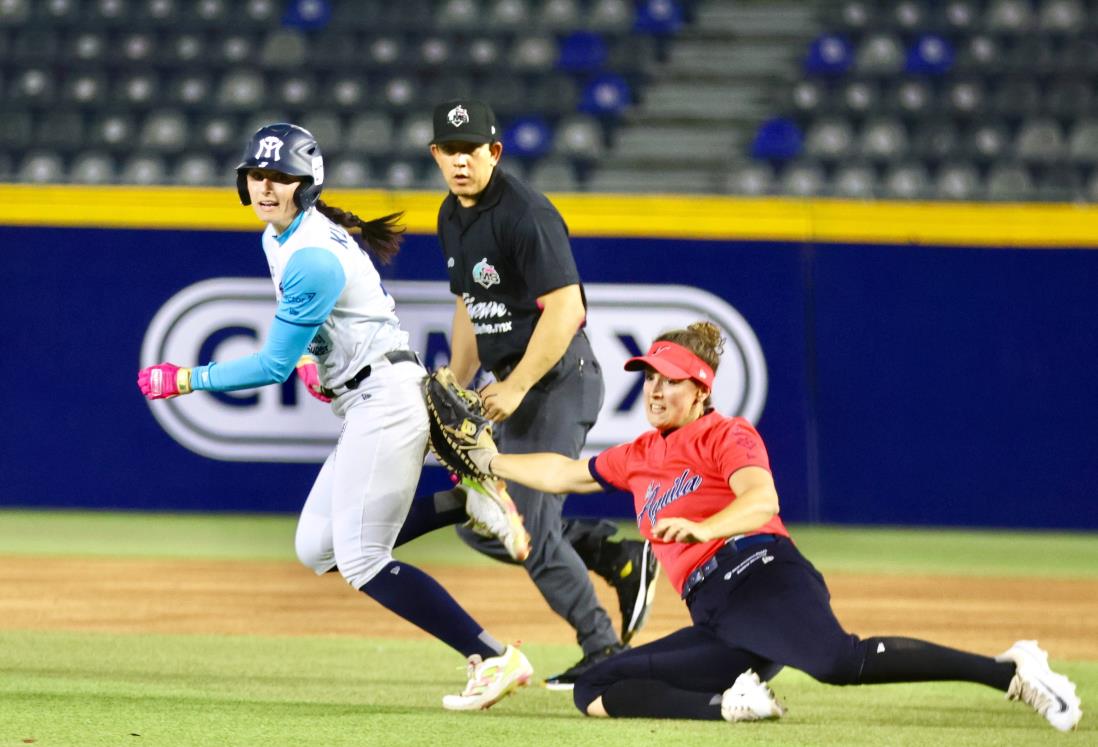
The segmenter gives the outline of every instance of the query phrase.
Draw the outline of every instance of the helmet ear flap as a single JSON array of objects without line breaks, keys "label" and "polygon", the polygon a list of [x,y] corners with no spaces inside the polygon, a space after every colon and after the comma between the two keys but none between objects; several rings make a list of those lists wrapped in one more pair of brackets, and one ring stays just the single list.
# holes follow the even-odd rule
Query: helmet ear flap
[{"label": "helmet ear flap", "polygon": [[247,169],[237,169],[237,186],[239,197],[243,206],[246,206],[251,204],[250,194],[247,187]]}]

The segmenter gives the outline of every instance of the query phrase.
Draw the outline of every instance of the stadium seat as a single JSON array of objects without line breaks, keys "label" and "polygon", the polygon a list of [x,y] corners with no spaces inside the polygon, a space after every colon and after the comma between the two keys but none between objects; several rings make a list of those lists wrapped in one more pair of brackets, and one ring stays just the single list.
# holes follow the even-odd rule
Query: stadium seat
[{"label": "stadium seat", "polygon": [[274,31],[266,35],[260,47],[259,54],[259,59],[261,66],[267,69],[292,70],[301,67],[306,61],[308,50],[306,39],[302,32],[295,29],[283,28]]},{"label": "stadium seat", "polygon": [[411,75],[396,74],[384,81],[381,90],[381,100],[388,109],[396,111],[403,111],[417,106],[419,102],[417,94],[420,89],[418,82]]},{"label": "stadium seat", "polygon": [[954,61],[954,70],[966,74],[988,74],[999,70],[1004,60],[1005,56],[997,39],[987,34],[977,33],[969,37],[959,48]]},{"label": "stadium seat", "polygon": [[221,181],[217,162],[209,154],[186,154],[179,159],[172,176],[172,181],[176,184],[187,186],[199,186],[216,184]]},{"label": "stadium seat", "polygon": [[814,78],[805,78],[795,82],[789,92],[789,103],[793,116],[802,122],[821,112],[823,108],[828,106],[830,102],[829,88],[822,80]]},{"label": "stadium seat", "polygon": [[988,30],[997,33],[1021,34],[1029,31],[1033,25],[1033,12],[1031,4],[1026,0],[990,0],[985,12],[984,25]]},{"label": "stadium seat", "polygon": [[86,71],[71,73],[66,77],[61,97],[62,103],[85,108],[89,108],[98,105],[100,101],[105,100],[108,89],[108,79],[104,72],[97,70],[84,70]]},{"label": "stadium seat", "polygon": [[251,133],[240,131],[234,118],[225,114],[215,113],[204,116],[191,128],[191,141],[190,146],[208,152],[220,155],[226,155],[239,152],[243,137]]},{"label": "stadium seat", "polygon": [[626,0],[593,0],[587,14],[585,26],[599,32],[618,35],[627,34],[633,27],[635,20],[634,5]]},{"label": "stadium seat", "polygon": [[991,111],[998,117],[1013,121],[1022,117],[1034,115],[1040,111],[1041,105],[1041,92],[1037,82],[1033,77],[1022,75],[1012,75],[1003,79],[993,94],[991,105]]},{"label": "stadium seat", "polygon": [[578,28],[582,21],[579,5],[576,0],[543,0],[540,4],[535,26],[549,32],[565,32]]},{"label": "stadium seat", "polygon": [[920,162],[910,162],[893,165],[887,170],[882,179],[882,191],[884,196],[893,199],[911,200],[926,199],[929,195],[930,179],[925,165]]},{"label": "stadium seat", "polygon": [[525,110],[528,92],[522,80],[516,76],[503,72],[484,77],[477,89],[477,98],[489,103],[498,117],[505,118],[516,115]]},{"label": "stadium seat", "polygon": [[722,186],[725,193],[749,196],[762,196],[774,193],[776,181],[774,171],[768,164],[755,162],[733,164],[724,175]]},{"label": "stadium seat", "polygon": [[266,90],[273,91],[273,102],[277,105],[292,111],[298,111],[313,108],[316,104],[317,82],[315,78],[305,73],[297,72],[288,74],[278,73],[270,76]]},{"label": "stadium seat", "polygon": [[1025,120],[1019,127],[1015,140],[1014,149],[1020,159],[1028,163],[1050,164],[1062,161],[1067,152],[1063,131],[1058,122],[1048,117],[1041,117]]},{"label": "stadium seat", "polygon": [[147,30],[167,30],[180,27],[183,19],[181,3],[174,0],[140,0],[130,10],[132,17],[132,23],[135,28]]},{"label": "stadium seat", "polygon": [[974,199],[983,192],[978,170],[972,164],[962,163],[942,165],[935,179],[934,186],[934,195],[937,199],[952,200],[969,200]]},{"label": "stadium seat", "polygon": [[504,145],[504,151],[520,159],[529,160],[536,160],[547,154],[551,150],[553,139],[553,132],[551,127],[544,117],[534,115],[520,118],[513,121],[503,132],[502,141]]},{"label": "stadium seat", "polygon": [[138,139],[139,145],[143,148],[154,152],[167,153],[176,153],[183,149],[187,143],[188,129],[186,119],[181,112],[174,110],[159,110],[148,115],[141,127]]},{"label": "stadium seat", "polygon": [[167,105],[181,107],[188,110],[200,110],[208,107],[213,91],[213,83],[210,76],[201,72],[190,72],[184,71],[173,79],[168,85]]},{"label": "stadium seat", "polygon": [[415,163],[403,159],[390,162],[383,176],[383,185],[389,189],[410,189],[418,183],[419,175]]},{"label": "stadium seat", "polygon": [[133,110],[143,110],[158,106],[166,92],[158,75],[150,71],[127,74],[117,79],[111,94],[111,100],[116,107]]},{"label": "stadium seat", "polygon": [[0,2],[0,28],[21,26],[27,22],[31,15],[30,10],[30,0],[7,0],[4,2]]},{"label": "stadium seat", "polygon": [[911,45],[906,58],[905,69],[909,74],[918,75],[943,75],[951,69],[954,59],[954,52],[952,44],[944,37],[939,34],[920,34]]},{"label": "stadium seat", "polygon": [[462,31],[473,29],[481,23],[479,8],[475,0],[443,0],[437,12],[437,27],[441,29],[451,29]]},{"label": "stadium seat", "polygon": [[81,8],[78,0],[47,0],[47,1],[35,3],[35,14],[34,23],[46,24],[54,28],[75,27],[81,23]]},{"label": "stadium seat", "polygon": [[804,72],[810,76],[841,76],[851,69],[854,61],[854,52],[851,42],[845,37],[835,34],[824,34],[812,41],[804,62]]},{"label": "stadium seat", "polygon": [[215,42],[212,46],[212,62],[232,69],[238,66],[254,64],[258,53],[258,39],[252,34],[239,32],[226,35]]},{"label": "stadium seat", "polygon": [[365,62],[372,69],[387,71],[397,70],[406,57],[403,41],[398,37],[391,34],[384,34],[373,38],[366,48]]},{"label": "stadium seat", "polygon": [[838,93],[843,108],[842,113],[849,117],[859,120],[869,115],[877,110],[881,103],[880,87],[873,80],[855,79],[846,82],[840,86]]},{"label": "stadium seat", "polygon": [[591,31],[577,30],[562,37],[559,43],[556,66],[561,70],[574,74],[583,73],[594,73],[601,70],[607,61],[608,49],[605,41],[600,34]]},{"label": "stadium seat", "polygon": [[901,81],[890,90],[885,98],[884,108],[889,112],[906,120],[916,120],[921,121],[927,117],[931,111],[934,98],[934,92],[931,86],[924,80],[920,78],[909,78]]},{"label": "stadium seat", "polygon": [[630,86],[623,77],[614,73],[604,73],[591,79],[584,89],[579,106],[580,111],[602,117],[613,117],[620,116],[632,103],[632,92]]},{"label": "stadium seat", "polygon": [[796,123],[784,117],[773,117],[760,124],[752,143],[750,153],[753,159],[770,162],[782,162],[794,159],[801,155],[804,148],[803,135]]},{"label": "stadium seat", "polygon": [[976,0],[950,0],[940,7],[940,18],[938,25],[942,30],[948,33],[963,34],[971,33],[977,26],[979,22],[979,7]]},{"label": "stadium seat", "polygon": [[1029,34],[1015,40],[1007,50],[1000,65],[1000,71],[1027,77],[1049,74],[1057,69],[1061,43],[1049,37]]},{"label": "stadium seat", "polygon": [[684,21],[683,9],[677,0],[639,0],[636,10],[634,25],[634,30],[639,33],[662,37],[674,35],[681,29]]},{"label": "stadium seat", "polygon": [[860,162],[841,165],[836,171],[831,181],[833,191],[836,196],[855,199],[872,199],[879,189],[876,171],[871,164]]},{"label": "stadium seat", "polygon": [[65,175],[64,163],[60,155],[54,152],[44,151],[33,151],[25,156],[16,175],[17,181],[28,183],[56,183],[64,181]]},{"label": "stadium seat", "polygon": [[1068,154],[1072,162],[1087,165],[1098,165],[1098,119],[1083,119],[1075,123],[1069,137],[1068,146]]},{"label": "stadium seat", "polygon": [[835,118],[822,118],[813,122],[809,127],[805,136],[805,154],[815,158],[827,160],[836,160],[844,157],[850,153],[854,140],[853,128],[847,120]]},{"label": "stadium seat", "polygon": [[896,160],[908,151],[908,137],[906,129],[899,120],[889,117],[878,117],[866,122],[858,138],[857,147],[858,154],[864,159],[875,162],[883,162]]},{"label": "stadium seat", "polygon": [[935,163],[952,161],[964,151],[958,131],[957,125],[952,119],[935,117],[922,120],[913,130],[913,135],[911,145],[911,153],[918,158]]},{"label": "stadium seat", "polygon": [[393,123],[389,116],[382,112],[371,112],[367,111],[353,116],[349,123],[344,144],[347,151],[352,154],[375,155],[383,155],[391,151],[393,138]]},{"label": "stadium seat", "polygon": [[138,186],[162,184],[167,181],[167,166],[162,158],[152,154],[143,153],[130,156],[122,165],[118,178],[118,183]]},{"label": "stadium seat", "polygon": [[548,158],[533,164],[529,179],[532,186],[540,191],[559,192],[578,192],[581,187],[574,166],[567,160]]},{"label": "stadium seat", "polygon": [[864,76],[877,75],[889,76],[899,74],[903,69],[906,56],[900,39],[896,35],[885,33],[876,33],[866,37],[857,48],[853,70]]},{"label": "stadium seat", "polygon": [[516,39],[509,52],[507,63],[520,73],[542,73],[553,69],[557,63],[558,48],[556,42],[550,37],[543,35],[528,35]]},{"label": "stadium seat", "polygon": [[299,120],[299,124],[314,135],[320,145],[322,152],[327,155],[331,155],[343,150],[343,127],[339,116],[333,113],[321,110],[317,110],[305,113]]},{"label": "stadium seat", "polygon": [[1012,162],[1001,162],[993,165],[990,169],[987,177],[986,190],[986,199],[997,201],[1017,201],[1029,199],[1033,194],[1033,185],[1032,180],[1026,168],[1020,164]]},{"label": "stadium seat", "polygon": [[165,61],[187,69],[193,69],[189,66],[208,63],[206,38],[198,33],[188,32],[174,35],[161,53],[165,55]]},{"label": "stadium seat", "polygon": [[322,88],[321,95],[325,106],[342,111],[355,111],[364,107],[368,99],[368,88],[363,76],[342,74],[334,79],[328,81]]},{"label": "stadium seat", "polygon": [[1080,0],[1043,0],[1040,6],[1037,19],[1037,28],[1046,33],[1073,34],[1083,32],[1086,22],[1086,11]]},{"label": "stadium seat", "polygon": [[308,31],[313,31],[323,29],[330,23],[332,15],[331,1],[327,0],[288,0],[281,21],[283,26]]},{"label": "stadium seat", "polygon": [[106,33],[82,29],[70,35],[61,52],[67,60],[73,63],[85,65],[99,64],[107,58],[108,45]]},{"label": "stadium seat", "polygon": [[1002,122],[992,121],[977,124],[969,134],[968,152],[973,159],[981,163],[993,163],[1009,153],[1010,141],[1010,134],[1006,126]]},{"label": "stadium seat", "polygon": [[153,33],[138,31],[125,33],[121,38],[115,40],[109,56],[117,64],[130,67],[138,67],[151,65],[156,58],[157,44]]},{"label": "stadium seat", "polygon": [[[398,5],[385,0],[356,0],[352,2],[337,2],[333,5],[331,18],[328,29],[339,29],[354,33],[374,31],[385,26],[385,16],[386,6]],[[418,11],[419,7],[413,7],[413,11]]]},{"label": "stadium seat", "polygon": [[430,142],[433,136],[433,118],[430,112],[412,114],[406,118],[396,130],[395,149],[398,154],[412,159],[421,158],[428,154]]},{"label": "stadium seat", "polygon": [[1067,120],[1071,120],[1095,113],[1095,101],[1094,90],[1088,78],[1083,76],[1068,76],[1049,81],[1045,88],[1044,98],[1042,108],[1050,115]]},{"label": "stadium seat", "polygon": [[5,109],[10,105],[31,106],[45,108],[53,103],[57,93],[54,77],[47,67],[33,67],[20,70],[10,82]]},{"label": "stadium seat", "polygon": [[604,155],[605,149],[602,127],[593,116],[582,114],[575,114],[560,120],[553,143],[553,153],[563,158],[588,162],[597,160]]},{"label": "stadium seat", "polygon": [[527,27],[532,23],[532,15],[529,5],[526,0],[493,0],[487,11],[484,21],[486,28],[494,32],[513,32],[521,30]]},{"label": "stadium seat", "polygon": [[215,99],[217,106],[224,111],[242,111],[253,110],[265,102],[268,94],[263,76],[257,69],[238,68],[227,72],[218,84]]},{"label": "stadium seat", "polygon": [[[581,94],[573,77],[563,73],[552,73],[541,77],[527,91],[523,110],[541,113],[551,118],[565,116],[582,109]],[[590,82],[583,95],[590,93],[598,100],[592,103],[597,106],[608,106],[607,114],[613,116],[622,111],[631,101],[631,94],[627,88],[623,91],[618,80],[611,79],[607,82],[600,79],[600,83]],[[608,91],[603,89],[606,84],[614,87]]]},{"label": "stadium seat", "polygon": [[449,38],[437,35],[432,35],[421,39],[415,49],[412,62],[420,68],[437,70],[448,66],[454,53]]},{"label": "stadium seat", "polygon": [[501,42],[497,39],[485,36],[480,36],[470,40],[466,50],[469,64],[475,69],[487,69],[496,65],[501,58]]},{"label": "stadium seat", "polygon": [[948,113],[955,117],[968,120],[981,116],[987,108],[987,92],[981,79],[975,78],[957,78],[947,84],[944,94],[944,101]]},{"label": "stadium seat", "polygon": [[781,193],[801,197],[808,197],[818,195],[824,192],[826,183],[826,174],[822,166],[818,163],[809,161],[795,162],[785,168],[780,178]]},{"label": "stadium seat", "polygon": [[1036,183],[1035,196],[1038,200],[1054,202],[1071,202],[1084,199],[1084,184],[1080,174],[1077,170],[1067,165],[1058,165],[1039,169]]},{"label": "stadium seat", "polygon": [[372,186],[370,182],[371,171],[369,162],[364,159],[343,157],[326,164],[326,186],[349,189],[362,189]]},{"label": "stadium seat", "polygon": [[825,13],[831,11],[824,18],[828,27],[833,28],[856,35],[860,35],[878,22],[877,4],[864,0],[845,0],[835,5],[825,5]]},{"label": "stadium seat", "polygon": [[892,6],[891,19],[892,25],[898,30],[905,33],[914,33],[925,27],[929,22],[930,12],[927,6],[915,0],[901,0]]},{"label": "stadium seat", "polygon": [[90,26],[114,28],[124,27],[129,21],[129,14],[127,4],[124,0],[93,0],[92,2],[88,2],[82,22]]},{"label": "stadium seat", "polygon": [[100,113],[95,119],[89,131],[91,145],[96,148],[105,149],[115,153],[121,153],[132,147],[137,135],[137,126],[132,116],[125,112],[107,110]]}]

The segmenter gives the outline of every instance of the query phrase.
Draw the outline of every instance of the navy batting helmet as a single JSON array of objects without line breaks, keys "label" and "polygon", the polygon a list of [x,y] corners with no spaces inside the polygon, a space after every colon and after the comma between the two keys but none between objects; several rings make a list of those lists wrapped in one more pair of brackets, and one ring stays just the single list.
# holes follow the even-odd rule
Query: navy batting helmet
[{"label": "navy batting helmet", "polygon": [[323,160],[319,146],[314,136],[307,130],[297,125],[286,123],[275,123],[262,127],[254,133],[245,148],[242,161],[237,167],[237,186],[242,205],[250,205],[251,201],[247,186],[247,171],[254,168],[269,169],[292,176],[301,177],[301,185],[294,194],[294,202],[301,210],[307,210],[316,202],[322,189],[324,178]]}]

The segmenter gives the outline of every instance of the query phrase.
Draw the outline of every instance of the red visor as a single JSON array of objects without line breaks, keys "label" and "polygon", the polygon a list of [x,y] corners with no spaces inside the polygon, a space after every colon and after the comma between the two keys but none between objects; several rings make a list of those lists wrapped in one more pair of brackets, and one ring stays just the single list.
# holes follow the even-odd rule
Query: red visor
[{"label": "red visor", "polygon": [[688,349],[678,344],[666,341],[658,341],[653,343],[646,355],[630,358],[624,366],[625,370],[632,371],[641,370],[645,366],[649,366],[667,378],[676,380],[691,379],[707,391],[711,390],[714,373],[711,367]]}]

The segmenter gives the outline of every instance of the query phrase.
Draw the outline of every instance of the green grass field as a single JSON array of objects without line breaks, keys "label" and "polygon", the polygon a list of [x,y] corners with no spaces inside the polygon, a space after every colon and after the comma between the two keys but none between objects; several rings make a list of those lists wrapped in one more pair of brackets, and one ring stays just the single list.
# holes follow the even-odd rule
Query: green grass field
[{"label": "green grass field", "polygon": [[[790,708],[788,717],[777,723],[743,724],[584,719],[575,711],[568,696],[532,686],[484,713],[447,713],[438,702],[462,677],[438,643],[338,637],[166,636],[0,630],[0,746],[30,744],[46,746],[143,745],[514,745],[692,744],[722,740],[744,745],[986,745],[1098,744],[1098,728],[1085,716],[1076,734],[1059,734],[1026,707],[1004,702],[1000,694],[978,686],[948,683],[851,688],[825,687],[798,673],[785,671],[772,684]],[[292,560],[292,517],[171,515],[0,511],[0,554],[33,561],[36,555],[163,557],[244,560]],[[794,527],[799,544],[823,571],[1021,575],[1087,578],[1098,576],[1098,541],[1095,535]],[[441,532],[402,548],[399,555],[412,562],[470,564],[488,562],[456,545],[451,533]],[[1085,711],[1092,695],[1098,692],[1098,661],[1055,661],[1056,667],[1077,682]],[[544,672],[569,665],[576,654],[573,646],[546,646],[531,642],[523,647]]]}]

